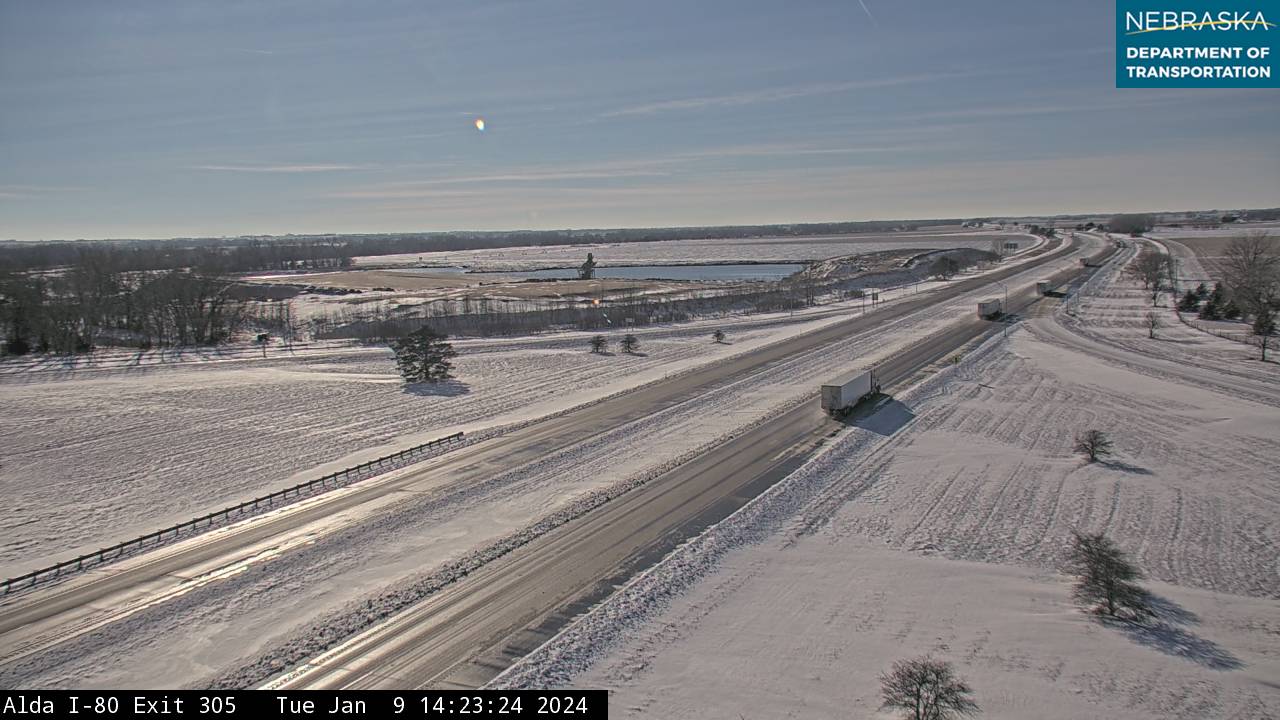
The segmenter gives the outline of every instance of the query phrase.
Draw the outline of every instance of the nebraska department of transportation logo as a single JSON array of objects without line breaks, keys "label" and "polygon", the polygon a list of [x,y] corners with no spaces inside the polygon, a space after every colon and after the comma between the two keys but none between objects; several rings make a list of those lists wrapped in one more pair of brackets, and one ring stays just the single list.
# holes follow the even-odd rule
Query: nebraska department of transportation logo
[{"label": "nebraska department of transportation logo", "polygon": [[1117,0],[1117,53],[1116,86],[1120,88],[1152,87],[1167,88],[1280,88],[1280,68],[1277,64],[1276,49],[1280,36],[1280,0],[1258,0],[1183,2],[1156,0]]}]

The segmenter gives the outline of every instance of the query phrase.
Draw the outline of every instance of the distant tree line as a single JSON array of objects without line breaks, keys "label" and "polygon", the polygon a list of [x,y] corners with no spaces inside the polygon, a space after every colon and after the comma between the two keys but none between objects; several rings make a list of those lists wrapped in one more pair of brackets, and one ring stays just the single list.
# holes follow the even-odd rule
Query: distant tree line
[{"label": "distant tree line", "polygon": [[0,271],[17,272],[73,268],[87,259],[110,257],[112,268],[124,271],[150,271],[214,267],[223,272],[337,269],[352,266],[351,256],[344,244],[326,240],[291,241],[287,240],[240,239],[179,240],[149,240],[0,243]]},{"label": "distant tree line", "polygon": [[80,251],[87,246],[108,250],[118,255],[121,268],[132,270],[156,270],[184,268],[216,262],[227,271],[296,270],[348,267],[353,257],[524,246],[567,245],[719,238],[816,235],[912,230],[923,224],[954,224],[960,220],[942,219],[909,223],[884,221],[813,223],[781,225],[578,230],[459,232],[223,238],[182,238],[167,240],[58,241],[40,242],[0,242],[0,269],[31,270],[65,267],[76,262]]},{"label": "distant tree line", "polygon": [[209,345],[228,340],[245,320],[245,303],[228,293],[230,285],[221,268],[202,266],[149,272],[130,270],[116,252],[99,246],[80,247],[74,260],[62,271],[42,273],[0,272],[0,338],[4,354],[24,354],[30,352],[73,353],[89,351],[100,344],[123,345],[139,347]]},{"label": "distant tree line", "polygon": [[1154,227],[1154,220],[1152,216],[1145,214],[1121,214],[1111,218],[1108,223],[1108,231],[1115,233],[1128,234],[1132,236],[1137,236],[1149,231]]}]

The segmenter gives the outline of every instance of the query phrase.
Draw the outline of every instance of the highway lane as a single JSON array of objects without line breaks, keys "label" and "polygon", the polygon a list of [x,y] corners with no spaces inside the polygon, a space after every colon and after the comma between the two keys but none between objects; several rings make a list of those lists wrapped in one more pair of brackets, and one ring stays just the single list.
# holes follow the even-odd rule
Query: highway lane
[{"label": "highway lane", "polygon": [[[342,511],[385,499],[402,490],[430,491],[467,482],[476,482],[698,395],[799,352],[810,350],[851,335],[866,332],[955,296],[1028,269],[1027,263],[957,283],[943,290],[900,302],[869,315],[857,317],[799,337],[648,385],[636,391],[541,422],[402,471],[230,529],[209,534],[76,578],[66,583],[8,599],[0,611],[0,635],[9,651],[2,653],[9,660],[14,652],[31,652],[72,635],[77,628],[87,628],[104,621],[104,611],[140,594],[140,589],[157,590],[175,587],[205,568],[236,562],[259,551],[263,543],[275,542],[309,523],[322,521]],[[1043,248],[1038,262],[1047,262],[1073,251],[1070,247],[1055,248],[1051,245]]]},{"label": "highway lane", "polygon": [[[281,688],[373,688],[474,687],[484,683],[572,618],[691,536],[728,515],[803,463],[841,423],[828,418],[820,409],[816,396],[766,424],[756,427],[590,513],[529,543],[327,654],[323,662],[272,685]],[[966,344],[1003,330],[1003,324],[973,318],[956,322],[878,366],[885,389],[909,383],[915,374]],[[1011,294],[1010,305],[1017,313],[1038,301],[1033,288]],[[1064,284],[1080,270],[1054,274],[1054,284]]]}]

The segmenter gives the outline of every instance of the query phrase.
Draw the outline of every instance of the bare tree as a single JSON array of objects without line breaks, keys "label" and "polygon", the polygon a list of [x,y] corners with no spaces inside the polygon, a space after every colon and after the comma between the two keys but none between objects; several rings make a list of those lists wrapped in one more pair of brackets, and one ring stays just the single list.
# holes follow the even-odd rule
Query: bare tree
[{"label": "bare tree", "polygon": [[603,353],[607,347],[607,339],[602,335],[597,335],[592,337],[590,342],[591,348],[591,352],[596,354]]},{"label": "bare tree", "polygon": [[1144,251],[1126,268],[1126,274],[1143,283],[1144,288],[1151,291],[1153,304],[1158,298],[1162,284],[1162,280],[1171,274],[1169,268],[1171,264],[1169,256],[1153,251]]},{"label": "bare tree", "polygon": [[1253,341],[1260,349],[1262,362],[1267,362],[1267,350],[1275,343],[1277,332],[1276,312],[1268,305],[1263,305],[1257,313],[1252,328]]},{"label": "bare tree", "polygon": [[718,344],[725,342],[726,336],[722,329],[717,329],[712,333],[713,341]]},{"label": "bare tree", "polygon": [[1222,260],[1224,279],[1232,297],[1247,316],[1254,317],[1264,308],[1273,307],[1280,303],[1280,246],[1272,236],[1264,232],[1253,232],[1236,237],[1228,246]]},{"label": "bare tree", "polygon": [[281,305],[281,323],[283,339],[286,347],[291,349],[298,333],[298,327],[297,322],[291,301],[285,300]]},{"label": "bare tree", "polygon": [[1156,330],[1163,326],[1158,315],[1153,311],[1148,311],[1144,317],[1144,325],[1148,330],[1150,338],[1154,339],[1156,336]]},{"label": "bare tree", "polygon": [[929,268],[929,272],[931,276],[944,280],[948,280],[955,276],[960,270],[960,265],[955,259],[947,257],[941,257],[934,261]]},{"label": "bare tree", "polygon": [[635,335],[628,334],[623,337],[621,344],[622,351],[629,354],[637,351],[639,347],[639,342]]},{"label": "bare tree", "polygon": [[1096,462],[1101,458],[1113,455],[1113,442],[1103,431],[1092,429],[1076,436],[1074,449],[1075,453],[1086,455],[1090,463]]},{"label": "bare tree", "polygon": [[1127,615],[1140,618],[1151,614],[1149,593],[1135,583],[1142,578],[1142,573],[1111,540],[1101,533],[1091,534],[1074,532],[1074,541],[1067,567],[1077,578],[1073,591],[1076,600],[1112,617]]},{"label": "bare tree", "polygon": [[894,662],[891,670],[880,676],[882,702],[881,709],[902,711],[903,717],[912,720],[943,720],[977,713],[980,707],[971,699],[972,691],[970,686],[955,675],[950,663],[926,656]]}]

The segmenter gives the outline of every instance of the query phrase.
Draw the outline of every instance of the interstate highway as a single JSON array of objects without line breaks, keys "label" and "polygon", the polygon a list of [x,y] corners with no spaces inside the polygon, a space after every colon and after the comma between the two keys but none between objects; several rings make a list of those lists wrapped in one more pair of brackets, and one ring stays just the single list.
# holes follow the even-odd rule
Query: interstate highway
[{"label": "interstate highway", "polygon": [[816,348],[843,337],[873,330],[879,325],[1073,252],[1072,248],[1049,245],[1033,260],[980,277],[958,282],[940,291],[905,300],[865,316],[859,316],[805,335],[692,371],[506,434],[448,454],[386,478],[370,480],[341,493],[245,523],[231,531],[211,533],[55,585],[10,598],[0,608],[0,638],[4,639],[6,661],[21,653],[37,651],[110,619],[111,609],[141,596],[170,590],[196,570],[214,563],[224,565],[252,555],[263,542],[273,541],[318,520],[405,489],[429,489],[490,476],[673,405],[735,377],[746,375],[792,354]]},{"label": "interstate highway", "polygon": [[[676,468],[642,486],[492,562],[386,622],[354,638],[325,655],[323,662],[280,678],[272,688],[471,688],[484,683],[571,619],[575,613],[607,595],[611,590],[699,531],[724,518],[803,463],[839,423],[827,417],[820,407],[816,394],[810,400]],[[950,323],[943,331],[899,353],[877,367],[885,391],[911,382],[919,371],[969,343],[1001,331],[1004,325],[974,318]],[[1030,287],[1010,296],[1010,307],[1019,312],[1040,301]],[[1081,271],[1072,269],[1052,276],[1057,286]]]}]

